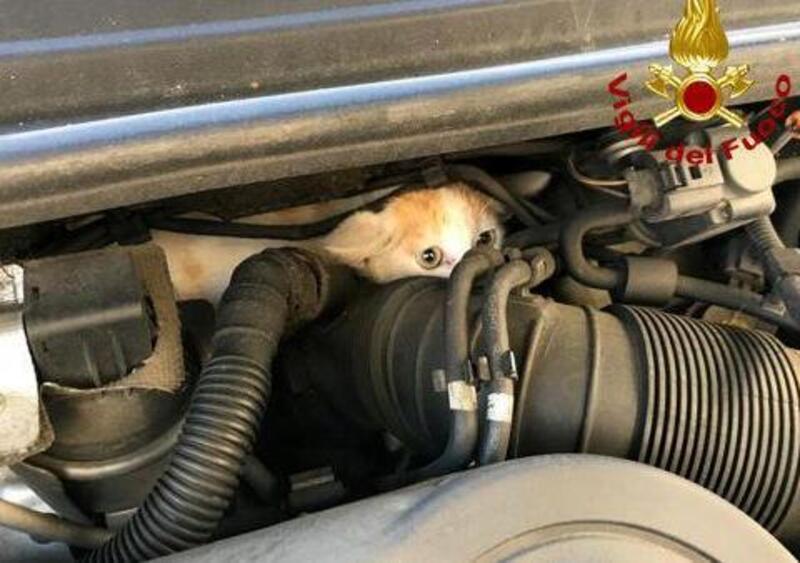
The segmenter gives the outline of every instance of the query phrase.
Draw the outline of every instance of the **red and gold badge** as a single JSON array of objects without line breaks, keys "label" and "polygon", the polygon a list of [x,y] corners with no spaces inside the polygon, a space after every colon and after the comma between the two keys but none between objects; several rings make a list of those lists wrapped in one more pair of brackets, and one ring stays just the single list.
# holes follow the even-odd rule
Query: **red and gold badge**
[{"label": "red and gold badge", "polygon": [[721,24],[715,0],[686,0],[683,16],[673,31],[670,40],[670,56],[674,62],[683,67],[688,72],[682,77],[676,74],[670,66],[651,64],[649,68],[652,78],[645,83],[649,90],[660,96],[674,101],[674,107],[656,116],[653,121],[658,128],[679,116],[699,122],[718,117],[739,128],[744,125],[744,119],[724,106],[724,100],[737,98],[746,92],[755,82],[748,77],[749,65],[728,66],[721,79],[714,76],[714,70],[728,57],[729,47],[727,37]]}]

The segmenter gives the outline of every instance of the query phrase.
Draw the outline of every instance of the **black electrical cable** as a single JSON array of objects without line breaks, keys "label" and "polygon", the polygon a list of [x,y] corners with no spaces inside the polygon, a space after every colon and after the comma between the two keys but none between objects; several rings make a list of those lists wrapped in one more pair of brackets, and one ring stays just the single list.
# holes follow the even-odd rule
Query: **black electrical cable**
[{"label": "black electrical cable", "polygon": [[[630,211],[612,205],[592,207],[579,212],[562,229],[560,251],[569,272],[578,281],[591,287],[609,290],[621,290],[626,280],[625,271],[595,265],[588,261],[584,252],[583,243],[586,234],[593,229],[617,227],[627,224],[634,218]],[[746,313],[787,330],[797,332],[798,324],[776,312],[764,307],[764,298],[760,294],[719,283],[681,275],[677,279],[675,295],[681,297],[719,306]]]},{"label": "black electrical cable", "polygon": [[61,254],[67,254],[81,252],[101,248],[107,246],[114,241],[107,226],[104,221],[100,220],[80,228],[72,232],[65,233],[65,235],[57,238],[43,248],[35,252],[35,257],[43,257]]},{"label": "black electrical cable", "polygon": [[800,179],[800,157],[790,157],[792,158],[779,159],[777,162],[777,174],[774,184],[777,185],[787,181]]},{"label": "black electrical cable", "polygon": [[760,294],[711,281],[680,275],[678,279],[675,295],[684,298],[714,305],[745,313],[792,332],[798,332],[798,324],[778,313],[764,307],[764,299]]},{"label": "black electrical cable", "polygon": [[261,501],[267,503],[271,503],[275,502],[280,491],[280,481],[264,464],[259,458],[252,454],[246,459],[242,469],[242,478],[253,490]]},{"label": "black electrical cable", "polygon": [[506,238],[503,242],[503,247],[520,248],[557,245],[563,226],[561,223],[551,223],[544,225],[531,228],[527,228],[514,233]]},{"label": "black electrical cable", "polygon": [[166,470],[141,506],[110,541],[84,558],[88,562],[128,562],[148,560],[203,544],[211,537],[237,489],[243,465],[255,442],[271,390],[271,365],[281,338],[289,326],[317,316],[340,287],[341,276],[350,277],[344,268],[330,267],[314,255],[297,249],[271,249],[248,259],[236,269],[220,304],[212,345],[213,352],[198,378],[178,441]]},{"label": "black electrical cable", "polygon": [[760,217],[746,226],[746,230],[758,253],[759,258],[763,263],[766,276],[775,292],[779,295],[786,306],[792,318],[796,321],[800,321],[800,274],[792,264],[797,259],[795,250],[787,248],[771,221],[769,217]]},{"label": "black electrical cable", "polygon": [[[299,225],[260,225],[243,222],[229,222],[210,219],[171,217],[158,212],[145,216],[145,222],[148,227],[154,229],[189,234],[239,238],[284,240],[291,241],[305,240],[326,235],[336,228],[341,222],[358,210],[379,208],[392,198],[406,191],[425,189],[423,185],[411,185],[391,192],[358,208],[347,211],[316,222]],[[538,226],[543,222],[552,222],[555,218],[552,214],[525,200],[516,197],[499,182],[483,170],[473,166],[458,164],[446,165],[445,172],[451,180],[464,182],[502,203],[527,226]]]},{"label": "black electrical cable", "polygon": [[112,532],[104,528],[89,526],[72,522],[51,514],[37,512],[0,499],[0,525],[15,530],[25,533],[37,539],[65,543],[73,547],[93,549],[103,545],[112,536]]},{"label": "black electrical cable", "polygon": [[526,200],[517,197],[498,181],[482,169],[474,166],[462,164],[447,164],[444,171],[449,179],[456,181],[460,181],[479,190],[502,203],[524,224],[528,227],[535,227],[545,223],[553,222],[556,218],[552,214],[540,207]]},{"label": "black electrical cable", "polygon": [[234,222],[206,219],[174,217],[166,216],[162,213],[158,212],[150,214],[145,217],[145,223],[149,228],[159,230],[189,234],[236,238],[265,239],[295,241],[306,240],[326,235],[335,229],[340,223],[359,210],[379,208],[384,205],[392,198],[402,192],[412,188],[398,188],[359,207],[332,216],[316,222],[294,225],[264,225],[241,222]]},{"label": "black electrical cable", "polygon": [[785,245],[791,248],[796,248],[800,243],[800,182],[794,180],[787,188],[776,191],[776,209],[771,218],[772,222]]},{"label": "black electrical cable", "polygon": [[186,218],[155,216],[146,217],[146,224],[152,229],[188,234],[221,237],[284,240],[288,241],[307,240],[327,234],[350,214],[339,214],[319,222],[297,225],[262,225],[247,223],[222,221],[210,219]]},{"label": "black electrical cable", "polygon": [[777,250],[784,250],[786,247],[772,223],[768,217],[762,217],[746,225],[746,230],[749,237],[759,254],[759,258],[763,261],[769,278],[773,278],[781,274],[779,266],[774,259],[773,252]]}]

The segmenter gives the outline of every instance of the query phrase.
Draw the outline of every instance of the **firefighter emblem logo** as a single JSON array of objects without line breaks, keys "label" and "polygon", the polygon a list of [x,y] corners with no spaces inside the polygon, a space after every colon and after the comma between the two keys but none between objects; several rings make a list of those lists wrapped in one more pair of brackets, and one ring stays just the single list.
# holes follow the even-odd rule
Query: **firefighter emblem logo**
[{"label": "firefighter emblem logo", "polygon": [[720,78],[715,77],[715,70],[728,56],[729,44],[721,23],[715,0],[686,0],[683,16],[671,34],[669,50],[670,58],[685,70],[684,76],[680,76],[671,66],[652,64],[649,68],[651,78],[645,83],[648,89],[659,96],[673,101],[675,106],[653,118],[655,125],[660,128],[679,116],[693,121],[702,122],[718,117],[737,127],[744,126],[744,118],[724,106],[725,100],[737,98],[746,92],[755,82],[748,77],[749,65],[728,66]]}]

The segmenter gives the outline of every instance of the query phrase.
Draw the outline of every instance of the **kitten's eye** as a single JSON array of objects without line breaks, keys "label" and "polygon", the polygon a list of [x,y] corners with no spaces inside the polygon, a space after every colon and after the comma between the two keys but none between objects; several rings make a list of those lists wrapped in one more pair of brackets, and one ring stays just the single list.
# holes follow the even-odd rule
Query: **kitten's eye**
[{"label": "kitten's eye", "polygon": [[476,242],[476,246],[492,246],[495,244],[497,237],[495,229],[492,229],[481,232],[478,236]]},{"label": "kitten's eye", "polygon": [[443,251],[437,246],[433,246],[425,249],[417,255],[417,260],[420,266],[425,269],[433,269],[439,266],[443,259]]}]

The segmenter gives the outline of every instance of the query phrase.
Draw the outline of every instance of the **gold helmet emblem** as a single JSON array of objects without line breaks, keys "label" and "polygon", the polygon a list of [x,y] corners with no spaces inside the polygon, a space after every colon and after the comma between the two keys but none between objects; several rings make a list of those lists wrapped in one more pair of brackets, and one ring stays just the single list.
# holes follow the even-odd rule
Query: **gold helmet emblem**
[{"label": "gold helmet emblem", "polygon": [[725,32],[721,24],[715,0],[686,0],[683,16],[673,31],[670,40],[670,57],[688,72],[683,78],[676,75],[670,66],[651,64],[649,68],[651,79],[645,84],[650,91],[675,103],[674,107],[656,116],[653,121],[658,128],[679,116],[698,122],[718,117],[737,127],[743,127],[744,121],[739,115],[723,106],[725,96],[731,99],[742,96],[755,82],[748,78],[749,65],[745,64],[727,68],[721,79],[714,77],[714,70],[728,56],[729,46]]}]

